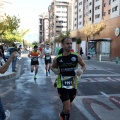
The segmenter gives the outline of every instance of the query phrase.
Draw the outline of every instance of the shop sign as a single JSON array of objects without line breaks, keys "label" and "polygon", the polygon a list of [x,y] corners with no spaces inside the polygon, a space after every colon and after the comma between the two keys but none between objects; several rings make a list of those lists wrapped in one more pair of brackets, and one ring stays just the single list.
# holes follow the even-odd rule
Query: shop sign
[{"label": "shop sign", "polygon": [[120,28],[116,28],[115,31],[115,36],[119,36],[120,34]]}]

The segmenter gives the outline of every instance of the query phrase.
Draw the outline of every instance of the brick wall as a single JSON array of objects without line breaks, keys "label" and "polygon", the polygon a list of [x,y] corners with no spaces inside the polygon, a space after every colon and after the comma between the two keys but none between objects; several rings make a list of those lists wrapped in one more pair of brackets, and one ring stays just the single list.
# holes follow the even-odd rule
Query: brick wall
[{"label": "brick wall", "polygon": [[[115,28],[118,27],[120,28],[120,16],[115,18],[109,19],[105,21],[106,27],[103,31],[101,31],[100,35],[95,37],[96,40],[102,38],[111,38],[112,39],[111,46],[111,58],[113,58],[113,59],[117,56],[119,56],[120,58],[120,34],[117,38],[115,35]],[[80,31],[81,36],[82,40],[86,40],[86,38],[82,30],[82,29],[77,30]],[[73,37],[77,36],[77,32],[75,30],[71,32],[71,37]]]}]

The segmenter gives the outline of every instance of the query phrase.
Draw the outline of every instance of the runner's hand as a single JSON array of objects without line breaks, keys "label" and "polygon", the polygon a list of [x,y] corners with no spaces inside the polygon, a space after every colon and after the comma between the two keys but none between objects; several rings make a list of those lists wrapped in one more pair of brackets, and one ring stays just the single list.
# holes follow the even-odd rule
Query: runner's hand
[{"label": "runner's hand", "polygon": [[53,72],[57,75],[61,74],[60,73],[60,70],[58,69],[53,69]]},{"label": "runner's hand", "polygon": [[15,59],[13,58],[17,57],[18,51],[17,53],[16,51],[12,53],[10,57],[11,59]]},{"label": "runner's hand", "polygon": [[76,75],[79,76],[82,74],[83,74],[83,70],[81,69],[82,70],[78,69],[76,70],[75,71]]}]

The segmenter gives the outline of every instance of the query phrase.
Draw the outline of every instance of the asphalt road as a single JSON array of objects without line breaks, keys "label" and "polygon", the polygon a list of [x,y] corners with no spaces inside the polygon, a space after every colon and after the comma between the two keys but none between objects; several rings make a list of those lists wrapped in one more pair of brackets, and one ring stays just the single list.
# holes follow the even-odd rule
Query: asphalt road
[{"label": "asphalt road", "polygon": [[[59,120],[59,112],[61,112],[62,108],[62,104],[57,94],[57,90],[53,87],[53,83],[57,76],[53,73],[48,77],[45,76],[44,64],[44,60],[42,59],[40,60],[39,71],[38,75],[36,80],[34,80],[34,74],[30,72],[30,59],[26,57],[23,57],[19,62],[19,71],[17,74],[17,76],[10,80],[8,80],[0,81],[0,90],[1,88],[0,94],[2,98],[3,103],[6,109],[8,109],[11,111],[11,115],[9,119],[10,120]],[[120,120],[120,70],[120,65],[117,65],[113,62],[100,62],[94,61],[90,60],[92,61],[85,61],[87,65],[87,69],[79,80],[78,86],[78,90],[76,98],[73,103],[71,111],[71,116],[70,120]]]}]

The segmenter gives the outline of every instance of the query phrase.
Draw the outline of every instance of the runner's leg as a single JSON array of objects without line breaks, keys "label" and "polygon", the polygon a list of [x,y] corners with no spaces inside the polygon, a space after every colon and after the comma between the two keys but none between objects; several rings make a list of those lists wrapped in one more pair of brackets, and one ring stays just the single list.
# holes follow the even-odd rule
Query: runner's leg
[{"label": "runner's leg", "polygon": [[34,65],[31,65],[31,72],[35,71],[34,70]]}]

